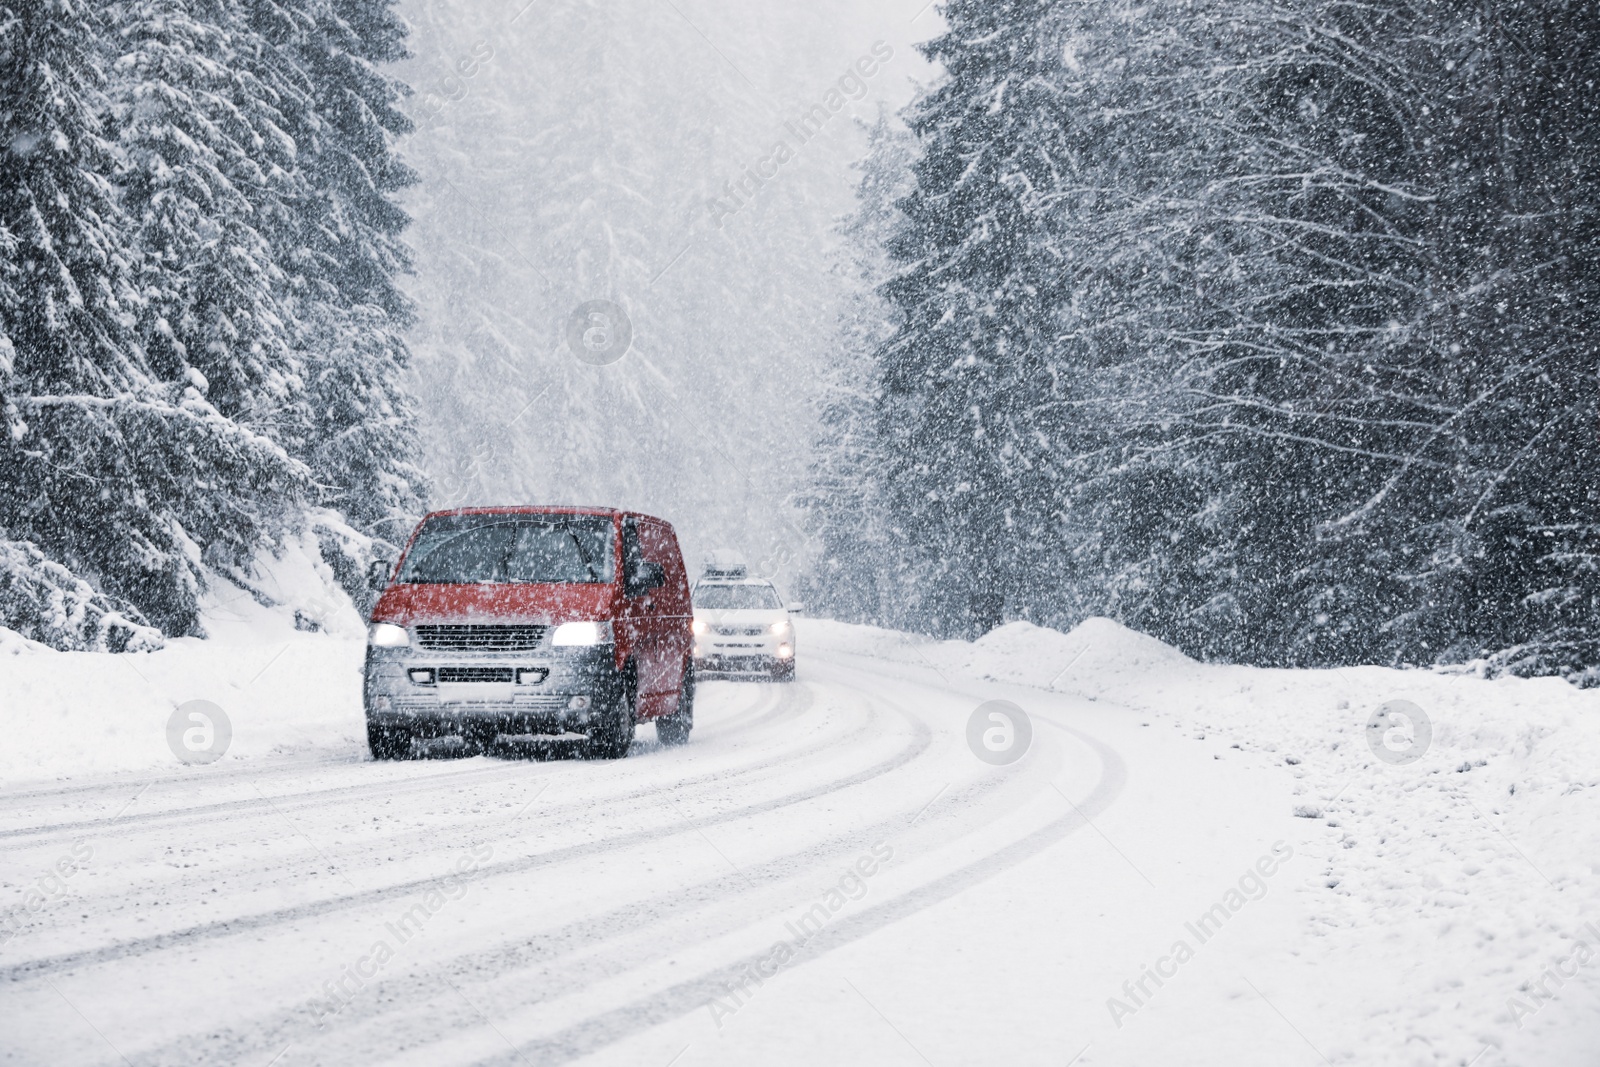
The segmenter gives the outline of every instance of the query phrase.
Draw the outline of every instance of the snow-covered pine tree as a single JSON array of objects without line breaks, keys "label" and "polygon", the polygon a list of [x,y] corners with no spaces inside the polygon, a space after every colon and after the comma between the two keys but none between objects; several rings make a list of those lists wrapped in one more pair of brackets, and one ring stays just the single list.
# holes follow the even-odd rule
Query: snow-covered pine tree
[{"label": "snow-covered pine tree", "polygon": [[0,432],[0,624],[59,647],[120,649],[130,642],[100,628],[101,619],[124,617],[139,629],[144,621],[130,605],[108,599],[21,537],[54,542],[59,551],[72,541],[70,523],[48,512],[53,504],[73,506],[72,482],[80,492],[93,482],[80,468],[54,480],[51,459],[65,442],[50,440],[61,408],[76,407],[80,419],[106,419],[82,393],[99,387],[126,388],[142,378],[123,321],[138,301],[127,283],[126,244],[105,169],[110,149],[99,135],[95,112],[100,75],[96,31],[78,3],[0,3]]},{"label": "snow-covered pine tree", "polygon": [[1050,241],[1050,201],[1065,157],[1066,103],[1056,82],[1062,43],[1052,30],[1049,0],[953,0],[943,9],[948,29],[922,49],[947,70],[941,83],[907,109],[907,123],[922,145],[915,190],[898,205],[907,219],[890,248],[900,270],[882,287],[903,323],[881,352],[883,392],[880,407],[893,506],[918,551],[937,568],[928,577],[928,625],[944,632],[981,632],[999,623],[1007,604],[1040,597],[1059,577],[1036,565],[1055,556],[1061,476],[1056,456],[1075,429],[1065,399],[1071,372],[1054,361],[1054,309],[1067,301],[1066,275]]},{"label": "snow-covered pine tree", "polygon": [[[102,386],[117,390],[133,389],[144,380],[143,364],[123,322],[139,302],[130,284],[125,224],[108,177],[112,149],[102,137],[99,119],[103,73],[99,31],[89,7],[78,0],[50,0],[0,6],[0,180],[0,221],[9,237],[9,253],[0,263],[6,285],[5,329],[11,348],[11,371],[26,385],[78,390]],[[25,435],[26,412],[12,405],[27,400],[13,394],[8,405],[8,436],[14,441]]]},{"label": "snow-covered pine tree", "polygon": [[[1408,33],[1395,41],[1410,83],[1430,87],[1410,108],[1412,166],[1433,199],[1415,226],[1428,260],[1427,295],[1407,332],[1419,369],[1437,375],[1427,396],[1440,409],[1431,433],[1450,442],[1450,492],[1443,505],[1412,516],[1426,564],[1410,579],[1416,601],[1395,627],[1401,658],[1420,662],[1488,657],[1493,669],[1562,674],[1594,685],[1600,678],[1600,497],[1592,474],[1600,460],[1597,367],[1600,357],[1600,97],[1600,6],[1579,0],[1533,5],[1501,0],[1485,5],[1414,5],[1406,12]],[[1383,485],[1380,509],[1413,507],[1415,473],[1401,470]]]},{"label": "snow-covered pine tree", "polygon": [[124,166],[116,178],[142,255],[137,282],[143,298],[138,333],[152,367],[165,380],[182,380],[190,367],[202,373],[209,401],[230,419],[252,422],[295,402],[296,375],[285,318],[279,306],[285,278],[259,228],[261,216],[252,200],[268,186],[267,170],[280,164],[278,143],[253,126],[262,110],[255,98],[266,92],[242,66],[237,50],[252,51],[248,29],[235,23],[226,5],[214,0],[123,0],[110,8],[115,35],[111,120],[115,125]]},{"label": "snow-covered pine tree", "polygon": [[427,482],[417,465],[418,416],[405,374],[411,356],[402,333],[412,320],[412,305],[398,285],[398,276],[410,269],[411,256],[400,235],[409,221],[395,197],[416,175],[393,153],[392,138],[412,128],[398,104],[408,89],[377,66],[404,58],[406,29],[393,0],[328,0],[302,51],[321,126],[303,159],[312,187],[306,234],[313,270],[302,348],[306,355],[313,425],[304,457],[323,487],[322,503],[343,513],[364,533],[394,543],[403,538],[422,507]]},{"label": "snow-covered pine tree", "polygon": [[[1224,625],[1199,649],[1231,658],[1280,664],[1460,660],[1512,647],[1497,660],[1524,669],[1577,671],[1592,663],[1594,497],[1580,471],[1593,450],[1593,270],[1594,249],[1595,111],[1591,96],[1569,91],[1595,79],[1592,49],[1572,46],[1597,32],[1591,4],[1560,4],[1536,12],[1515,2],[1468,9],[1429,3],[1364,6],[1330,0],[1218,6],[1201,22],[1129,33],[1120,42],[1123,71],[1161,54],[1171,73],[1151,80],[1146,99],[1177,136],[1145,160],[1159,180],[1147,189],[1143,218],[1113,219],[1113,235],[1147,234],[1176,303],[1133,285],[1091,318],[1137,322],[1173,371],[1150,411],[1159,447],[1205,475],[1215,541],[1205,562]],[[1137,550],[1112,522],[1094,523],[1115,551]],[[1176,561],[1158,545],[1141,572]],[[1128,181],[1108,174],[1089,185],[1126,190]],[[1192,4],[1154,18],[1193,19]],[[1090,105],[1108,104],[1100,84]]]},{"label": "snow-covered pine tree", "polygon": [[1063,275],[1052,314],[1054,356],[1063,383],[1053,401],[1066,415],[1055,443],[1063,478],[1058,498],[1059,545],[1042,552],[1034,567],[1061,575],[1026,607],[1028,616],[1062,627],[1091,615],[1108,615],[1196,654],[1215,654],[1238,620],[1224,546],[1230,541],[1224,480],[1207,455],[1180,448],[1173,428],[1191,401],[1177,386],[1192,367],[1192,338],[1217,322],[1238,250],[1214,245],[1197,223],[1221,147],[1198,120],[1215,110],[1204,75],[1214,66],[1223,13],[1207,2],[1157,6],[1113,1],[1059,3],[1053,7],[1059,128],[1046,241]]},{"label": "snow-covered pine tree", "polygon": [[[970,585],[1046,574],[1046,589],[1008,589],[1007,611],[1056,622],[1104,611],[1201,654],[1263,663],[1438,662],[1488,656],[1492,668],[1598,677],[1600,497],[1590,483],[1595,452],[1600,150],[1595,6],[1588,2],[1360,5],[1336,0],[1265,3],[950,5],[951,32],[932,46],[948,77],[909,112],[923,152],[895,248],[902,270],[886,289],[907,318],[883,352],[885,389],[878,440],[914,544]],[[1048,391],[1012,364],[1019,351],[1057,374]],[[1037,272],[1050,275],[1031,302],[1006,298]],[[1013,530],[1047,531],[1045,502],[1059,508],[1060,529],[1030,539]],[[1059,492],[1017,471],[1062,472]],[[1073,418],[1040,427],[1039,411],[1073,412]]]},{"label": "snow-covered pine tree", "polygon": [[[902,334],[876,354],[915,366],[923,378],[902,375],[900,392],[880,391],[871,434],[850,452],[837,430],[825,443],[812,507],[842,533],[847,524],[827,503],[852,463],[871,463],[906,494],[882,509],[891,523],[917,516],[894,540],[916,549],[922,570],[881,559],[879,568],[902,576],[882,610],[903,613],[907,625],[963,630],[974,606],[994,611],[995,599],[968,591],[936,608],[919,601],[951,587],[937,572],[950,567],[970,577],[994,567],[1008,614],[1066,626],[1087,614],[1110,614],[1190,648],[1210,638],[1227,606],[1203,571],[1214,563],[1215,488],[1198,466],[1169,448],[1173,380],[1187,354],[1180,340],[1196,321],[1187,263],[1198,258],[1162,196],[1202,181],[1209,162],[1184,125],[1193,84],[1173,75],[1175,62],[1207,47],[1203,13],[1127,4],[1053,3],[990,11],[953,10],[946,80],[917,105],[928,180],[907,199],[922,210],[925,259],[909,261],[887,290],[920,303]],[[974,513],[967,521],[992,539],[961,558],[946,517],[963,496]],[[906,437],[916,422],[954,460]],[[910,233],[873,235],[904,255]],[[830,546],[826,564],[839,570],[846,549]],[[986,473],[987,487],[972,482],[968,468]],[[994,575],[973,584],[994,588]]]},{"label": "snow-covered pine tree", "polygon": [[[160,380],[190,386],[242,433],[280,438],[282,427],[295,425],[301,404],[300,373],[284,308],[285,278],[258,226],[264,216],[253,202],[272,196],[267,175],[284,161],[282,146],[273,129],[258,130],[255,123],[271,112],[272,96],[241,61],[260,48],[226,5],[212,0],[124,0],[109,9],[116,58],[111,70],[110,115],[122,151],[117,181],[141,257],[134,274],[143,299],[137,330],[151,369]],[[253,555],[299,521],[299,489],[279,499],[260,499],[261,508],[234,506],[228,536],[203,540],[207,564],[234,573],[248,566]],[[304,473],[284,454],[279,485],[299,485]]]},{"label": "snow-covered pine tree", "polygon": [[[228,421],[203,398],[204,379],[189,375],[165,382],[153,371],[134,331],[144,300],[135,287],[140,251],[111,184],[112,152],[102,133],[105,40],[102,14],[68,0],[52,0],[0,10],[0,219],[16,244],[0,266],[9,300],[0,312],[11,364],[5,395],[6,436],[0,446],[0,525],[10,538],[28,542],[105,594],[125,599],[158,625],[168,633],[195,630],[200,555],[208,550],[246,551],[258,541],[262,515],[295,490],[300,473],[280,448]],[[42,584],[65,589],[58,576],[40,574]],[[37,619],[13,617],[20,629],[34,626]],[[11,605],[24,617],[29,610],[26,598]]]},{"label": "snow-covered pine tree", "polygon": [[252,78],[270,92],[271,106],[259,105],[258,126],[270,143],[279,130],[292,148],[292,172],[270,172],[255,205],[277,266],[287,277],[297,371],[305,398],[304,412],[278,432],[292,453],[312,470],[318,504],[342,512],[362,533],[391,543],[404,535],[420,510],[424,479],[417,467],[417,416],[406,370],[410,356],[404,337],[413,309],[396,282],[411,262],[401,235],[409,220],[395,198],[415,177],[393,152],[393,138],[411,129],[398,105],[407,88],[379,68],[405,56],[405,28],[390,0],[251,0],[238,8],[236,18],[265,44],[240,58]]},{"label": "snow-covered pine tree", "polygon": [[887,461],[877,429],[878,372],[872,356],[897,329],[894,310],[877,291],[891,270],[886,251],[900,217],[894,203],[910,192],[913,143],[908,131],[881,107],[875,122],[867,130],[869,151],[854,167],[859,173],[856,210],[839,223],[844,242],[837,269],[849,280],[851,294],[841,313],[835,346],[840,358],[829,372],[819,408],[808,492],[799,500],[810,516],[819,547],[798,591],[812,609],[833,618],[915,629],[922,586],[919,566],[894,518],[882,477]]},{"label": "snow-covered pine tree", "polygon": [[[1227,251],[1226,284],[1204,287],[1215,313],[1187,331],[1192,358],[1176,389],[1185,399],[1177,432],[1180,447],[1221,471],[1228,485],[1224,550],[1230,565],[1233,620],[1220,654],[1260,663],[1322,663],[1384,660],[1394,644],[1381,624],[1407,601],[1399,576],[1410,566],[1398,513],[1390,512],[1358,536],[1339,536],[1326,523],[1364,498],[1382,469],[1408,454],[1431,418],[1396,325],[1407,318],[1420,265],[1406,227],[1420,193],[1393,116],[1403,77],[1386,58],[1387,43],[1404,34],[1404,17],[1393,10],[1318,9],[1315,1],[1286,5],[1248,4],[1220,14],[1217,59],[1202,76],[1209,108],[1190,117],[1191,136],[1215,156],[1214,171],[1195,194],[1203,208],[1192,219],[1205,247]],[[1420,480],[1411,489],[1418,503],[1431,489]],[[1365,56],[1348,43],[1355,38],[1374,46]]]},{"label": "snow-covered pine tree", "polygon": [[[1412,281],[1420,272],[1405,215],[1419,199],[1404,149],[1389,126],[1396,65],[1385,48],[1404,37],[1405,16],[1311,2],[1291,4],[1063,4],[1068,92],[1098,131],[1077,141],[1059,198],[1057,245],[1077,267],[1060,343],[1074,365],[1092,369],[1087,411],[1106,432],[1101,450],[1081,454],[1072,466],[1077,486],[1067,515],[1076,566],[1069,617],[1102,611],[1197,653],[1260,662],[1333,662],[1392,657],[1395,641],[1384,624],[1413,603],[1401,573],[1420,562],[1401,509],[1342,534],[1327,521],[1369,493],[1384,464],[1409,455],[1407,441],[1428,425],[1429,411],[1394,341]],[[1417,482],[1409,500],[1437,499],[1437,487]],[[1346,53],[1350,40],[1368,42],[1359,58]]]},{"label": "snow-covered pine tree", "polygon": [[1590,95],[1570,91],[1595,79],[1593,5],[1572,3],[1534,10],[1515,2],[1468,9],[1429,3],[1364,6],[1329,0],[1236,6],[1218,36],[1234,59],[1211,65],[1209,115],[1196,115],[1196,136],[1221,150],[1199,226],[1213,247],[1248,250],[1220,303],[1225,318],[1191,331],[1196,360],[1179,387],[1189,395],[1180,432],[1185,449],[1227,472],[1241,620],[1229,654],[1260,663],[1458,660],[1513,646],[1508,662],[1572,671],[1593,662],[1594,588],[1585,576],[1594,551],[1595,503],[1581,470],[1593,450],[1593,269],[1595,235],[1596,112]]}]

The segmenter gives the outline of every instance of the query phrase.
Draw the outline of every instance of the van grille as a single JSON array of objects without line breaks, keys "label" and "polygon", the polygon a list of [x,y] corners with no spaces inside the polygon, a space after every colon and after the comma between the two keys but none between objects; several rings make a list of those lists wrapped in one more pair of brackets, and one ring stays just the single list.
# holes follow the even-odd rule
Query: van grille
[{"label": "van grille", "polygon": [[457,666],[438,668],[438,681],[445,684],[452,683],[510,683],[514,681],[513,667],[491,667]]},{"label": "van grille", "polygon": [[426,651],[527,651],[538,647],[547,628],[543,625],[509,624],[430,624],[415,626],[419,645]]},{"label": "van grille", "polygon": [[762,626],[751,627],[739,626],[717,626],[712,628],[716,634],[724,636],[757,636],[766,633],[766,627]]}]

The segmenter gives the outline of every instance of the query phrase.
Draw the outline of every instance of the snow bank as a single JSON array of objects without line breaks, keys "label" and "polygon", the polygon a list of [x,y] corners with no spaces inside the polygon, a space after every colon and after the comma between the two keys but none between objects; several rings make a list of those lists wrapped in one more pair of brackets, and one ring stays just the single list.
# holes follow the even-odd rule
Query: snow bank
[{"label": "snow bank", "polygon": [[1106,618],[1089,619],[1067,634],[1025,622],[1010,622],[974,642],[944,641],[870,626],[815,619],[801,620],[801,636],[808,647],[858,654],[902,663],[953,668],[971,677],[1048,689],[1072,675],[1094,674],[1099,676],[1158,667],[1194,667],[1197,663],[1160,641],[1128,629]]},{"label": "snow bank", "polygon": [[210,639],[170,639],[162,649],[146,653],[59,652],[0,628],[0,723],[7,741],[0,749],[0,782],[10,787],[20,782],[120,771],[185,771],[167,744],[167,722],[179,705],[198,698],[216,703],[229,719],[233,734],[222,761],[310,750],[359,758],[365,751],[360,695],[364,621],[317,554],[315,541],[293,541],[278,557],[259,560],[247,587],[219,579],[204,599],[202,618]]}]

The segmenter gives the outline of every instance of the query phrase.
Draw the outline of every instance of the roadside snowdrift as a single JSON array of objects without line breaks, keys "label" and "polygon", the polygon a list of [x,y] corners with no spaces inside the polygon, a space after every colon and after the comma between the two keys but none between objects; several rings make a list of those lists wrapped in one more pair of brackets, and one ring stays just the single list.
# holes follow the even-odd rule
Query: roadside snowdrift
[{"label": "roadside snowdrift", "polygon": [[[323,750],[356,759],[366,756],[360,697],[364,622],[308,540],[289,543],[279,558],[263,560],[252,579],[255,592],[219,581],[203,601],[203,620],[210,639],[168,639],[164,648],[147,653],[58,652],[0,627],[0,723],[6,742],[0,749],[0,782],[11,787],[20,782],[123,771],[184,772],[167,744],[167,721],[179,705],[196,698],[213,702],[227,714],[233,733],[224,762],[303,750]],[[263,606],[257,598],[274,600],[275,606]]]}]

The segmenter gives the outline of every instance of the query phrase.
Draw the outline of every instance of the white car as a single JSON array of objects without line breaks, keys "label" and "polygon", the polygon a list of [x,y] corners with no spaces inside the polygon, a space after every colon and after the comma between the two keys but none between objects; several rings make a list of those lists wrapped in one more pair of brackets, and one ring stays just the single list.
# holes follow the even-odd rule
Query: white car
[{"label": "white car", "polygon": [[796,645],[790,614],[801,606],[786,607],[774,586],[766,580],[736,574],[707,575],[697,582],[692,592],[693,608],[694,659],[697,674],[767,674],[778,682],[794,681]]}]

